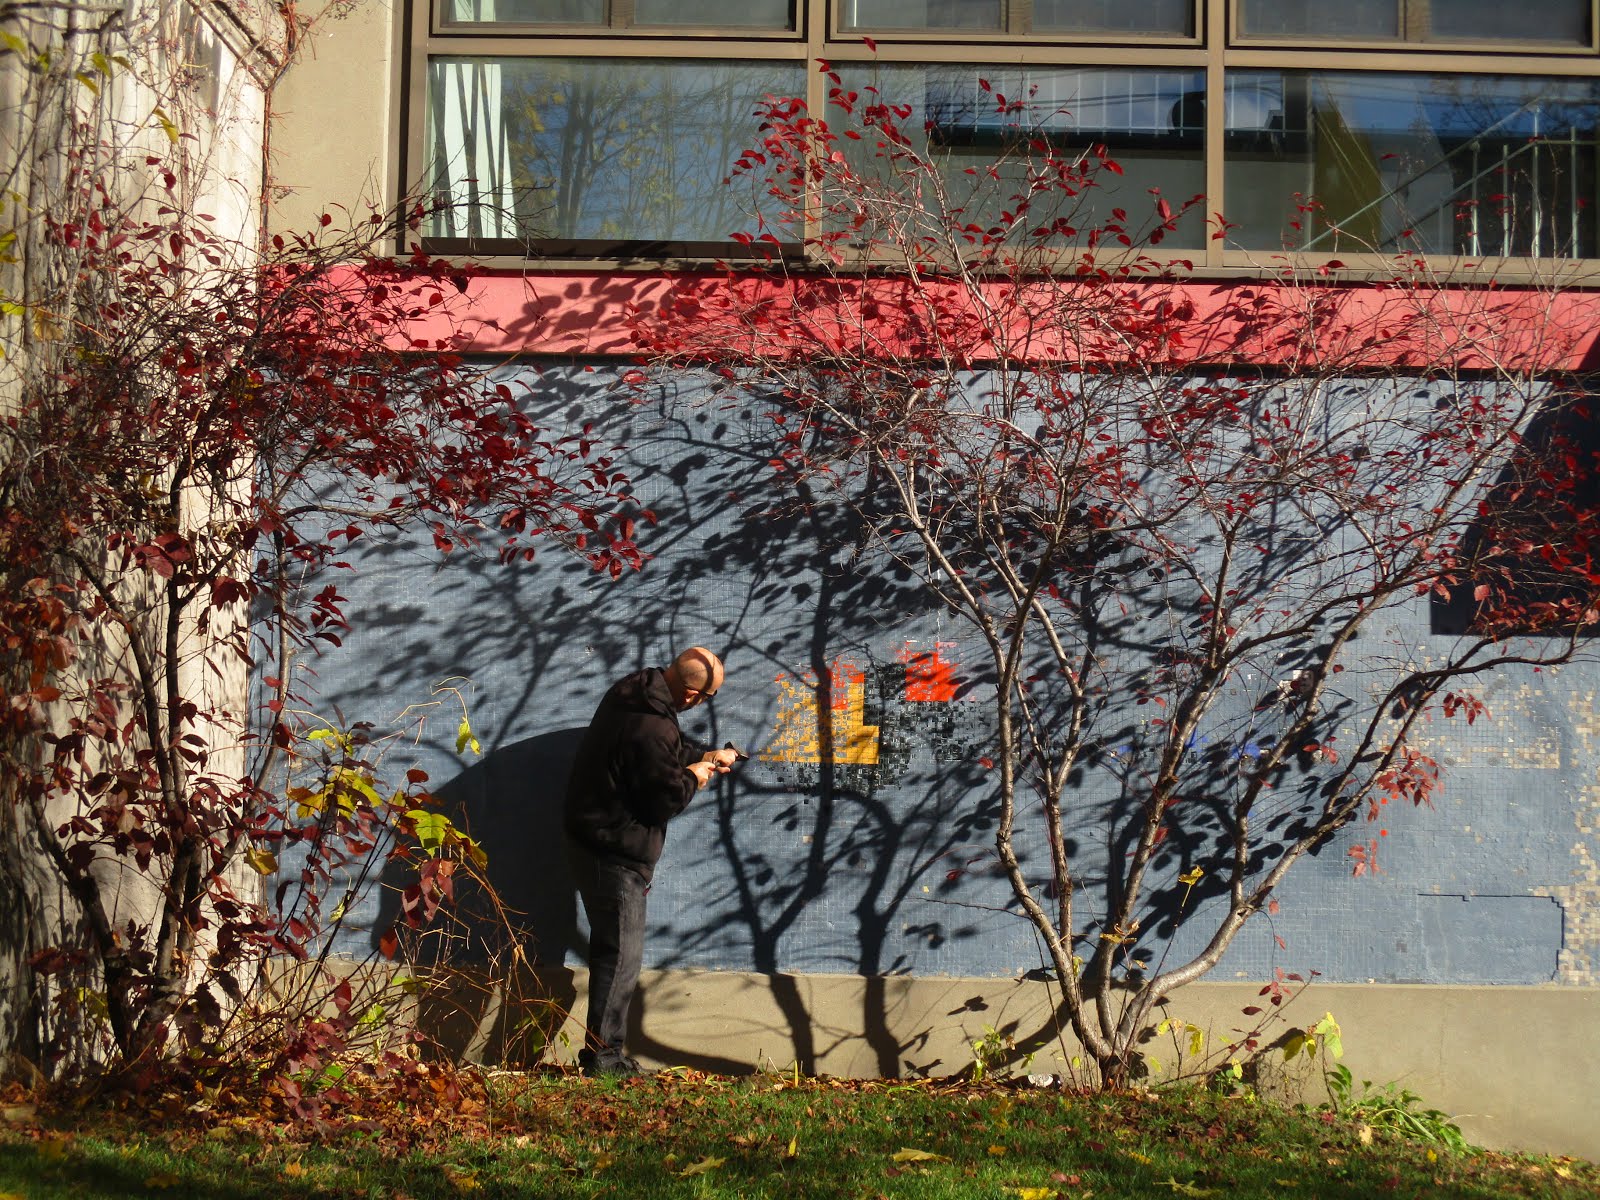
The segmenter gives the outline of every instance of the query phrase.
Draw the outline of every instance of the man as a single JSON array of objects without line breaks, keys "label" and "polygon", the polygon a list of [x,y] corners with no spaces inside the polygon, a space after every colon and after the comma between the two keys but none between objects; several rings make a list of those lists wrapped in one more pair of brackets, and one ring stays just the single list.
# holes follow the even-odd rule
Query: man
[{"label": "man", "polygon": [[627,1017],[642,961],[646,895],[665,840],[666,825],[715,774],[726,773],[738,757],[732,749],[704,750],[685,742],[676,715],[714,697],[723,682],[724,668],[717,656],[702,646],[680,653],[666,669],[650,668],[630,675],[613,685],[603,698],[580,744],[566,792],[565,827],[573,872],[590,925],[589,992],[586,1039],[578,1061],[585,1075],[637,1075],[640,1069],[624,1052]]}]

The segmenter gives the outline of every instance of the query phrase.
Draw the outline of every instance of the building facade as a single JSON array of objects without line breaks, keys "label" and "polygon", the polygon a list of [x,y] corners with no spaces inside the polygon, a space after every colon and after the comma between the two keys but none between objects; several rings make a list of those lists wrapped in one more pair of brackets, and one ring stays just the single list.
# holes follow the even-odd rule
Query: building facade
[{"label": "building facade", "polygon": [[[972,1041],[998,1029],[1034,1053],[1034,1070],[1067,1070],[1038,949],[986,855],[992,835],[964,631],[891,578],[859,570],[837,532],[780,517],[760,502],[759,469],[743,453],[748,415],[636,403],[622,393],[636,353],[622,316],[670,281],[709,267],[766,201],[729,178],[729,165],[757,136],[752,114],[764,95],[794,95],[826,111],[825,60],[848,88],[895,97],[952,171],[988,161],[1005,133],[972,98],[981,89],[1013,97],[1018,121],[1062,145],[1105,145],[1122,170],[1092,203],[1146,212],[1152,196],[1201,197],[1163,247],[1204,290],[1254,288],[1290,264],[1368,287],[1403,253],[1443,288],[1484,278],[1581,295],[1600,259],[1600,16],[1591,0],[1552,0],[1535,14],[1468,0],[1369,0],[1339,7],[1251,0],[749,0],[416,0],[327,24],[277,92],[271,171],[277,229],[308,227],[330,206],[388,205],[407,195],[441,202],[422,231],[422,248],[468,261],[477,351],[497,357],[552,426],[593,422],[660,520],[641,540],[652,562],[616,583],[553,555],[506,571],[438,559],[429,546],[384,546],[356,556],[351,639],[316,669],[329,711],[383,723],[442,679],[465,680],[484,759],[464,768],[450,738],[419,743],[416,758],[468,811],[552,978],[582,968],[581,934],[560,859],[558,815],[565,754],[610,680],[695,641],[718,647],[730,666],[726,696],[691,731],[754,749],[749,768],[674,824],[655,890],[637,1047],[651,1058],[728,1071],[770,1065],[859,1074],[953,1073],[972,1061]],[[1336,1014],[1358,1077],[1404,1080],[1486,1143],[1596,1155],[1591,1105],[1600,1095],[1600,743],[1594,663],[1497,676],[1481,689],[1493,721],[1429,731],[1426,748],[1447,772],[1441,798],[1392,822],[1380,874],[1354,879],[1342,844],[1305,862],[1281,894],[1281,912],[1247,930],[1211,981],[1171,997],[1170,1015],[1227,1039],[1262,986],[1281,971],[1320,976],[1291,1022]],[[1424,659],[1453,634],[1423,596],[1375,636]],[[368,892],[344,949],[366,955],[386,923],[384,897]]]}]

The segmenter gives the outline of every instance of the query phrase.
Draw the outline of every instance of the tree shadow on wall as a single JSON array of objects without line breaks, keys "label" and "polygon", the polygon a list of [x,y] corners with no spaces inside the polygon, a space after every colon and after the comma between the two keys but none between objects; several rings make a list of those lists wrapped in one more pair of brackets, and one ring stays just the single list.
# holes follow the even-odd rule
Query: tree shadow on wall
[{"label": "tree shadow on wall", "polygon": [[[572,1007],[576,994],[572,973],[564,964],[569,951],[580,944],[573,884],[565,855],[562,825],[564,786],[584,730],[575,727],[535,736],[494,750],[433,792],[436,808],[483,847],[487,859],[481,883],[456,876],[455,903],[442,909],[424,930],[400,930],[406,960],[423,973],[418,1032],[442,1054],[467,1061],[530,1064],[541,1057]],[[373,949],[401,917],[402,897],[415,868],[393,863],[384,874]]]},{"label": "tree shadow on wall", "polygon": [[[703,536],[694,553],[661,556],[670,595],[695,595],[715,581],[739,580],[738,622],[727,630],[730,651],[738,651],[727,688],[731,694],[777,683],[781,698],[750,747],[756,760],[715,787],[715,845],[705,843],[695,867],[715,881],[706,907],[720,916],[695,928],[651,931],[676,943],[666,962],[690,965],[747,945],[748,968],[768,977],[799,1069],[812,1073],[835,1043],[864,1036],[876,1074],[899,1075],[926,1034],[903,1041],[889,1026],[885,977],[915,971],[926,954],[978,935],[958,897],[936,914],[909,915],[908,904],[964,887],[978,871],[960,871],[991,838],[995,805],[983,795],[978,735],[965,702],[917,705],[904,701],[905,664],[880,630],[930,632],[938,622],[911,572],[892,563],[862,561],[868,534],[852,505],[773,487],[770,451],[755,407],[674,407],[668,397],[654,441],[663,450],[661,475],[695,515],[688,525]],[[820,1031],[793,974],[817,969],[863,977],[861,1032]],[[847,723],[875,731],[867,743],[840,754],[853,737]],[[795,712],[815,723],[810,737],[795,733]],[[656,1056],[682,1061],[682,1048],[650,1046]],[[835,915],[849,913],[843,934]]]}]

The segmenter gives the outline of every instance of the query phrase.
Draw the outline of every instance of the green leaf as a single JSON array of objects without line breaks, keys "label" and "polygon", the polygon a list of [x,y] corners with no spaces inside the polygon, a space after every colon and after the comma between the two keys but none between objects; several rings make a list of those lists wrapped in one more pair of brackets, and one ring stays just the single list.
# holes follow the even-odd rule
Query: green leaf
[{"label": "green leaf", "polygon": [[469,721],[464,717],[458,729],[456,751],[459,754],[465,751],[469,746],[474,754],[481,754],[481,747],[471,728]]}]

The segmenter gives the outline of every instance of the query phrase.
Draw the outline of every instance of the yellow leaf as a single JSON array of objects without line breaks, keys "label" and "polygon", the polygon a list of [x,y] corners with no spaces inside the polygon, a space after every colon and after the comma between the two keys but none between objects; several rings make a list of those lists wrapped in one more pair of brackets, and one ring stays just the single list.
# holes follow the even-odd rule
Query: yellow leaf
[{"label": "yellow leaf", "polygon": [[791,1138],[783,1154],[784,1158],[792,1159],[797,1156],[797,1136]]},{"label": "yellow leaf", "polygon": [[441,1171],[447,1180],[459,1191],[476,1191],[480,1186],[475,1172],[456,1169],[448,1165],[441,1165]]},{"label": "yellow leaf", "polygon": [[987,1148],[987,1152],[990,1156],[999,1157],[1006,1155],[1008,1151],[1004,1145],[996,1144],[992,1144]]},{"label": "yellow leaf", "polygon": [[701,1175],[714,1170],[724,1164],[724,1158],[710,1156],[688,1166],[677,1174],[681,1177],[688,1177]]},{"label": "yellow leaf", "polygon": [[269,851],[258,848],[251,848],[246,851],[244,856],[248,865],[261,875],[269,875],[275,872],[277,868],[277,860],[275,854]]},{"label": "yellow leaf", "polygon": [[163,1173],[148,1177],[143,1181],[146,1188],[151,1189],[166,1189],[175,1186],[181,1182],[179,1176],[171,1173]]},{"label": "yellow leaf", "polygon": [[[1574,1173],[1567,1166],[1558,1165],[1553,1168],[1553,1173],[1557,1176],[1565,1180],[1570,1180],[1574,1178]],[[1437,1156],[1436,1152],[1429,1150],[1429,1157],[1430,1161],[1436,1160]]]},{"label": "yellow leaf", "polygon": [[282,1171],[283,1176],[293,1178],[298,1178],[306,1175],[306,1169],[299,1160],[294,1160],[285,1164]]},{"label": "yellow leaf", "polygon": [[1357,1130],[1357,1135],[1359,1143],[1364,1146],[1369,1146],[1373,1144],[1374,1138],[1373,1128],[1365,1124],[1361,1124]]},{"label": "yellow leaf", "polygon": [[903,1148],[892,1155],[892,1160],[898,1163],[915,1162],[945,1162],[949,1161],[948,1157],[927,1151],[913,1148]]},{"label": "yellow leaf", "polygon": [[1143,1164],[1148,1164],[1152,1162],[1151,1158],[1138,1152],[1130,1150],[1126,1152],[1127,1157]]},{"label": "yellow leaf", "polygon": [[1190,871],[1177,877],[1179,882],[1191,887],[1198,883],[1203,876],[1204,872],[1203,869],[1197,866]]},{"label": "yellow leaf", "polygon": [[38,1146],[38,1153],[39,1157],[48,1161],[59,1161],[65,1159],[70,1143],[68,1139],[60,1137],[48,1137],[41,1140]]},{"label": "yellow leaf", "polygon": [[594,1171],[599,1171],[604,1170],[613,1165],[615,1161],[614,1157],[605,1153],[597,1153],[590,1168]]},{"label": "yellow leaf", "polygon": [[1022,1200],[1051,1200],[1059,1194],[1056,1189],[1047,1187],[1006,1187],[1005,1191],[1014,1194]]}]

